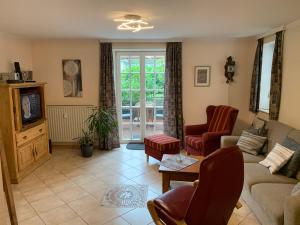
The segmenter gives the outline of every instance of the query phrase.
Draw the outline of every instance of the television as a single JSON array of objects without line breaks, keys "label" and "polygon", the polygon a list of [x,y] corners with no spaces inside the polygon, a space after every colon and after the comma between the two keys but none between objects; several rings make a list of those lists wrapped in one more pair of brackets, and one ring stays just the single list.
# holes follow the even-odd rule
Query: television
[{"label": "television", "polygon": [[20,100],[21,112],[22,122],[23,126],[37,121],[41,119],[42,117],[41,100],[41,96],[39,91],[35,89],[21,89],[20,96]]}]

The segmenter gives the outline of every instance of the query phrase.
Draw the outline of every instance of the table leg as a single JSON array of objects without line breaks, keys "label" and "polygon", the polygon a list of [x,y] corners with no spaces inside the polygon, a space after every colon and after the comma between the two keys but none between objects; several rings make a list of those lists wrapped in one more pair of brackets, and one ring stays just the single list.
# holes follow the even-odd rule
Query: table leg
[{"label": "table leg", "polygon": [[163,173],[162,176],[162,193],[163,193],[167,192],[170,188],[170,175],[165,173]]},{"label": "table leg", "polygon": [[148,164],[149,162],[149,155],[146,155],[146,160]]}]

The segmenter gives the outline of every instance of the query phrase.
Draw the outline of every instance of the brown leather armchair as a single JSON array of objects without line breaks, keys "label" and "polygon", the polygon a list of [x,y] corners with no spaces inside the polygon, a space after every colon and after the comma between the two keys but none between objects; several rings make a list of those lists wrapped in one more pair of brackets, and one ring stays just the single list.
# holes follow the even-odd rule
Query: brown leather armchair
[{"label": "brown leather armchair", "polygon": [[184,185],[172,190],[153,200],[148,201],[148,209],[156,225],[226,225],[232,214],[234,207],[237,206],[238,200],[242,191],[244,175],[244,166],[242,153],[237,146],[220,149],[207,156],[200,165],[199,181],[194,186],[188,185]]},{"label": "brown leather armchair", "polygon": [[238,114],[238,110],[232,107],[223,105],[217,106],[209,105],[206,110],[207,118],[207,123],[198,125],[188,125],[184,127],[185,143],[185,149],[188,154],[195,155],[201,155],[205,156],[220,148],[221,136],[225,136],[231,135]]}]

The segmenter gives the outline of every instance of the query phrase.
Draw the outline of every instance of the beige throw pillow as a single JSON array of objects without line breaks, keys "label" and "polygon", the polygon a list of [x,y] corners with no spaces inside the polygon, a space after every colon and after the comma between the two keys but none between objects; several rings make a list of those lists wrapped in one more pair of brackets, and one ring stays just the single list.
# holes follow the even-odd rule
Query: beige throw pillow
[{"label": "beige throw pillow", "polygon": [[270,169],[271,174],[273,174],[276,172],[285,165],[292,156],[294,152],[295,151],[290,150],[287,148],[277,143],[276,143],[273,149],[272,150],[263,161],[262,161],[258,163]]}]

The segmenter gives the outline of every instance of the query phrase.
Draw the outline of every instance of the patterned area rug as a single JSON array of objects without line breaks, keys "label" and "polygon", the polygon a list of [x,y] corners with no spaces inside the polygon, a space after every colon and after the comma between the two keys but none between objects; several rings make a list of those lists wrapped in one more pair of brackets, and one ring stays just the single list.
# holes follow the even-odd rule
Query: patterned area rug
[{"label": "patterned area rug", "polygon": [[148,193],[148,186],[146,185],[131,185],[122,184],[118,185],[114,185],[109,187],[106,191],[102,198],[101,203],[101,205],[106,207],[125,208],[142,208],[146,206],[147,197]]}]

